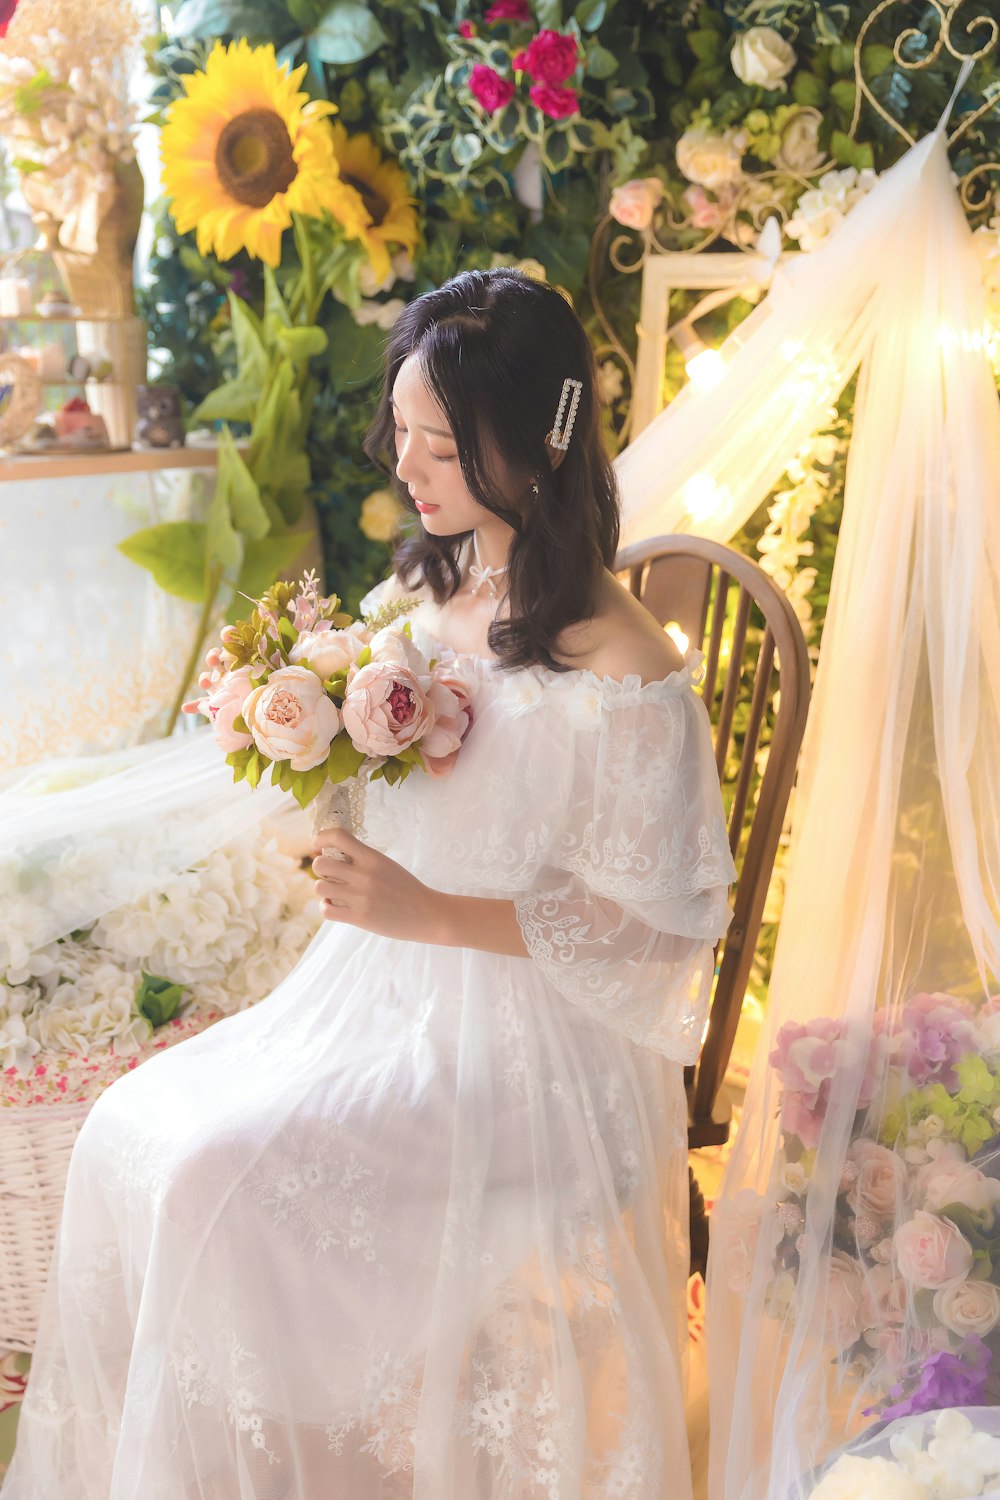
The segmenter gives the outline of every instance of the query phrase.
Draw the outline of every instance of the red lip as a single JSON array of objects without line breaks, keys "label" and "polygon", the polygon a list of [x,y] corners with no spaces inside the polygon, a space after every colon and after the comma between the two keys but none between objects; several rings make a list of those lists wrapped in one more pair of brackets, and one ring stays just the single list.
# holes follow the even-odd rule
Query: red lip
[{"label": "red lip", "polygon": [[430,512],[439,508],[438,505],[422,501],[413,496],[414,503],[418,510],[422,512]]}]

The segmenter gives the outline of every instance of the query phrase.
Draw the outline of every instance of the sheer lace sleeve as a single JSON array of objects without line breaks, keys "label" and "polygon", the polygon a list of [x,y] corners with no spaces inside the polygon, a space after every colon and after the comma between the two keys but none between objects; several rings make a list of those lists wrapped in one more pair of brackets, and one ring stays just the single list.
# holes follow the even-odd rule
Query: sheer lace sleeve
[{"label": "sheer lace sleeve", "polygon": [[576,765],[570,811],[552,864],[542,868],[533,888],[514,899],[517,916],[530,955],[565,998],[634,1041],[686,1063],[696,1059],[704,1026],[713,971],[713,947],[731,919],[726,890],[736,875],[729,849],[706,709],[690,688],[690,669],[662,682],[638,686],[638,677],[621,685],[608,678],[597,686],[590,733],[576,734]]}]

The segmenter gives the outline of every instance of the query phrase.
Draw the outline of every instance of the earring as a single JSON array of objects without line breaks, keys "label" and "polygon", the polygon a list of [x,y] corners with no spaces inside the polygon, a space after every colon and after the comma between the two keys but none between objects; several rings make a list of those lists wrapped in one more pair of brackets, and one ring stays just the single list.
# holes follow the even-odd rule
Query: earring
[{"label": "earring", "polygon": [[530,487],[533,499],[536,500],[539,498],[540,490],[538,479],[536,478],[532,480]]}]

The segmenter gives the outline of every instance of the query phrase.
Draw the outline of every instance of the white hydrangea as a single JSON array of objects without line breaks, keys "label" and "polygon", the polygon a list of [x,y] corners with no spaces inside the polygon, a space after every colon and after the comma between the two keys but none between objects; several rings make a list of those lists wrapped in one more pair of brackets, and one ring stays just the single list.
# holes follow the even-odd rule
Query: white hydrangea
[{"label": "white hydrangea", "polygon": [[240,838],[127,904],[117,906],[75,937],[44,943],[52,928],[51,911],[59,912],[58,929],[68,931],[80,909],[80,880],[98,880],[103,891],[109,888],[109,867],[124,868],[133,882],[137,872],[112,841],[53,856],[30,869],[9,864],[0,873],[0,892],[6,921],[0,951],[0,1066],[25,1074],[40,1051],[70,1051],[84,1055],[110,1046],[128,1056],[142,1049],[154,1029],[135,1004],[144,971],[186,986],[182,1006],[214,1007],[227,1014],[248,1007],[268,994],[291,969],[320,924],[310,878],[273,837],[254,833]]},{"label": "white hydrangea", "polygon": [[839,170],[832,170],[823,175],[815,188],[807,190],[798,201],[794,214],[785,227],[786,235],[798,241],[803,251],[812,251],[829,236],[855,204],[871,190],[878,178],[874,170],[849,167]]}]

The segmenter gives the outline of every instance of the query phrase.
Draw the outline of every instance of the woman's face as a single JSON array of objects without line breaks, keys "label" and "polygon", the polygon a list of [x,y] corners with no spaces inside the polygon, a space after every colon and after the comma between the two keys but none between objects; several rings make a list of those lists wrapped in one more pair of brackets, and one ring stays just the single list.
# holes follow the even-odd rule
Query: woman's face
[{"label": "woman's face", "polygon": [[396,470],[399,479],[407,486],[420,514],[424,529],[434,535],[451,536],[496,522],[496,518],[469,494],[458,458],[456,444],[445,415],[425,381],[417,356],[410,354],[400,367],[391,394],[395,424]]}]

